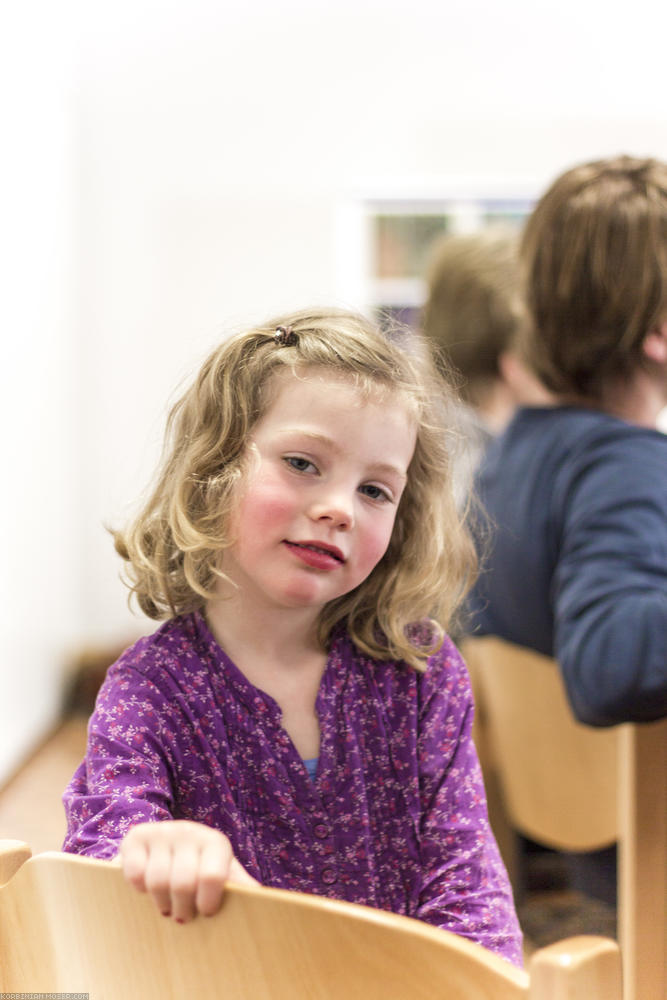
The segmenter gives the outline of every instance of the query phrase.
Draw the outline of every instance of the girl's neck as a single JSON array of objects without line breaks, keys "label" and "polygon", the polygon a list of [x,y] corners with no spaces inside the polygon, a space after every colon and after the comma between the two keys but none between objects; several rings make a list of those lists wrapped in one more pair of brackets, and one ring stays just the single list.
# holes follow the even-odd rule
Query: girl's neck
[{"label": "girl's neck", "polygon": [[250,683],[272,697],[281,709],[283,726],[301,757],[307,759],[318,756],[320,739],[319,723],[316,711],[316,699],[326,665],[326,654],[317,643],[316,626],[311,613],[308,621],[297,612],[284,612],[269,622],[270,615],[259,616],[251,614],[239,615],[233,599],[228,602],[221,599],[208,602],[205,610],[208,623],[214,638]]},{"label": "girl's neck", "polygon": [[312,609],[297,609],[289,611],[278,609],[272,614],[265,609],[251,609],[232,597],[215,599],[207,602],[205,611],[210,630],[218,643],[242,671],[244,662],[263,662],[296,667],[305,661],[311,661],[314,656],[322,656],[323,652],[317,638],[317,618]]}]

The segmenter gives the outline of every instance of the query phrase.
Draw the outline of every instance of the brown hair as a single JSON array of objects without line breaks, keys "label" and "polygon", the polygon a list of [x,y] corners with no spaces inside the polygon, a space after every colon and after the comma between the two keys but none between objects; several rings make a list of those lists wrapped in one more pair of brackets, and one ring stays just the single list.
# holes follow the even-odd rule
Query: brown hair
[{"label": "brown hair", "polygon": [[608,379],[633,370],[643,363],[642,344],[645,337],[667,314],[667,165],[655,160],[621,156],[577,166],[560,176],[539,201],[525,227],[520,251],[528,316],[523,342],[527,359],[548,388],[560,393],[599,398]]},{"label": "brown hair", "polygon": [[[316,310],[284,316],[224,342],[206,359],[195,381],[170,411],[163,463],[154,489],[128,530],[114,533],[116,549],[125,560],[128,583],[142,610],[155,620],[201,608],[214,594],[220,552],[233,543],[229,525],[244,467],[245,448],[251,431],[271,400],[271,375],[287,369],[307,376],[306,369],[321,367],[351,378],[362,391],[394,391],[406,399],[416,416],[417,442],[387,552],[368,578],[354,590],[324,606],[318,630],[324,648],[334,625],[343,621],[355,642],[371,656],[400,658],[418,667],[441,641],[441,626],[449,627],[454,613],[473,578],[475,566],[474,548],[454,502],[451,470],[454,432],[450,413],[453,391],[431,362],[426,345],[411,332],[389,338],[363,317],[349,312]],[[440,623],[425,637],[408,626],[434,615]],[[274,335],[277,327],[290,328],[294,336],[278,344]]]},{"label": "brown hair", "polygon": [[463,376],[462,393],[472,405],[478,405],[477,390],[500,376],[499,357],[510,345],[517,331],[520,315],[517,244],[517,235],[503,228],[497,227],[473,234],[446,236],[436,244],[427,275],[429,293],[423,312],[422,325],[424,333],[437,345],[439,350]]}]

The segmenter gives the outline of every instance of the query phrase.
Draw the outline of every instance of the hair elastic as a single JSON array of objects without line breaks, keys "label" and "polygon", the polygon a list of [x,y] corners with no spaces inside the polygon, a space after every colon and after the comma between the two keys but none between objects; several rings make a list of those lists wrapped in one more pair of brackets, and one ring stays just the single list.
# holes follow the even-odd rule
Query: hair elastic
[{"label": "hair elastic", "polygon": [[282,326],[277,326],[274,336],[274,341],[281,346],[293,346],[297,344],[298,340],[297,336],[293,331],[291,326],[286,327]]}]

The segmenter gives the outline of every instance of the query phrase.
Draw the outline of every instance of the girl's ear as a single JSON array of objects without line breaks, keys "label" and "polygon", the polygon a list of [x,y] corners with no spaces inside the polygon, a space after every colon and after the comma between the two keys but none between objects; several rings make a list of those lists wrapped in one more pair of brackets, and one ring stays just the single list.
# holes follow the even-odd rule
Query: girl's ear
[{"label": "girl's ear", "polygon": [[644,339],[642,347],[645,357],[649,360],[659,365],[667,365],[667,319],[648,333]]}]

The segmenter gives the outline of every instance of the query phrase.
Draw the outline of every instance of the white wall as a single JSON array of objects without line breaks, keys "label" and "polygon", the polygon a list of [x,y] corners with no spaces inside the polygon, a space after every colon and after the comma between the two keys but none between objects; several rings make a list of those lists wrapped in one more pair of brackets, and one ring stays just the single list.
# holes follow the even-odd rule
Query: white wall
[{"label": "white wall", "polygon": [[72,66],[67,2],[56,12],[29,1],[7,12],[0,41],[0,90],[3,95],[1,123],[3,150],[0,160],[0,272],[3,278],[0,299],[0,411],[2,478],[0,493],[0,529],[2,536],[0,590],[0,777],[8,773],[52,722],[58,710],[64,653],[79,638],[82,625],[78,595],[81,562],[78,539],[80,516],[75,430],[78,419],[76,362],[72,332],[75,313],[75,188],[76,164],[73,139]]},{"label": "white wall", "polygon": [[[38,552],[53,598],[49,624],[27,643],[28,624],[45,614],[14,591],[15,564],[6,575],[10,621],[4,652],[7,664],[19,656],[30,682],[4,703],[26,707],[40,682],[49,693],[72,628],[81,639],[104,640],[144,626],[129,616],[105,522],[118,523],[145,484],[157,456],[167,396],[223,332],[282,309],[318,302],[354,302],[354,293],[341,284],[337,223],[341,206],[362,192],[445,187],[452,177],[487,178],[539,188],[572,162],[622,151],[667,157],[667,111],[664,100],[664,40],[667,17],[652,0],[632,4],[536,0],[425,2],[421,0],[310,0],[182,1],[121,0],[113,5],[81,5],[76,24],[75,164],[64,153],[70,120],[59,104],[40,164],[33,211],[44,211],[51,233],[77,236],[75,285],[43,246],[24,272],[31,281],[39,267],[54,293],[33,321],[21,316],[27,334],[48,337],[52,358],[37,391],[48,411],[49,501],[43,502],[42,470],[23,459],[26,504],[16,515],[15,544]],[[60,66],[54,88],[48,60],[39,98],[27,103],[24,121],[36,113],[42,127],[67,88],[67,72]],[[34,339],[20,340],[24,364],[34,356]],[[63,505],[66,494],[75,501],[76,520]],[[16,439],[19,453],[35,427]],[[74,418],[64,405],[69,393],[75,400]],[[75,211],[67,201],[75,180]]]}]

